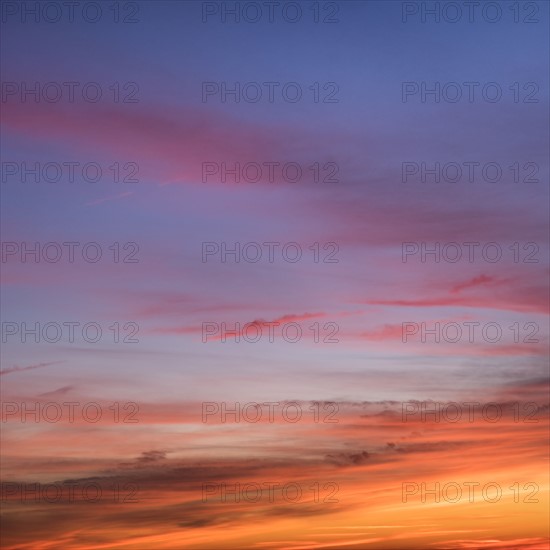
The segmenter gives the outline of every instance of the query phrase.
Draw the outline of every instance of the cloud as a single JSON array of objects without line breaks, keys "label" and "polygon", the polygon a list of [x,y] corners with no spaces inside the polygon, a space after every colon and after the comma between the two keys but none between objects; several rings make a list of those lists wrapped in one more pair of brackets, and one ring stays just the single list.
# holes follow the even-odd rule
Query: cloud
[{"label": "cloud", "polygon": [[43,393],[38,395],[38,397],[44,397],[48,398],[63,395],[75,389],[75,388],[76,387],[68,385],[70,386],[65,386],[57,389],[50,392]]},{"label": "cloud", "polygon": [[65,361],[56,361],[54,362],[48,362],[31,365],[22,367],[18,366],[9,367],[4,369],[0,370],[0,376],[3,375],[11,374],[16,372],[20,372],[42,368],[49,366],[61,364]]},{"label": "cloud", "polygon": [[[505,282],[509,283],[505,288],[503,280],[498,282],[499,289],[495,290],[496,282],[491,279],[491,285],[485,279],[481,282],[473,282],[473,280],[453,286],[446,294],[434,295],[433,288],[430,293],[428,288],[418,290],[420,296],[415,298],[367,299],[364,303],[372,305],[380,305],[398,307],[452,307],[483,308],[521,312],[548,313],[549,290],[547,284],[538,283],[535,276],[530,282],[511,280]],[[481,291],[470,295],[461,294],[462,290],[476,288]],[[488,285],[492,287],[490,291],[485,292]]]},{"label": "cloud", "polygon": [[[297,323],[301,321],[326,317],[325,313],[319,313],[287,314],[278,317],[270,321],[263,319],[254,319],[253,321],[243,322],[233,320],[231,321],[226,321],[227,327],[225,331],[219,330],[219,334],[208,334],[208,341],[221,340],[226,337],[232,338],[239,337],[248,337],[247,329],[251,326],[258,327],[258,331],[269,330],[269,325],[273,326],[272,330],[277,326],[287,323]],[[167,327],[152,328],[152,332],[163,334],[204,334],[205,327],[202,325]],[[225,321],[207,321],[214,324],[218,325]],[[236,323],[240,323],[240,327],[236,328]]]},{"label": "cloud", "polygon": [[495,277],[488,276],[483,274],[463,283],[458,284],[449,290],[452,293],[458,293],[465,289],[474,288],[481,285],[490,284],[495,284],[499,282]]},{"label": "cloud", "polygon": [[12,102],[3,107],[3,124],[12,132],[37,140],[59,141],[78,151],[91,148],[118,156],[125,155],[140,159],[140,175],[164,183],[200,183],[202,179],[202,161],[208,159],[212,162],[234,162],[240,160],[242,164],[258,159],[283,159],[291,154],[292,149],[288,141],[288,132],[279,125],[269,128],[228,115],[221,110],[201,109],[191,106],[168,107],[150,104],[132,112],[119,106],[94,105],[94,110],[76,105],[71,109],[61,104],[23,104]]},{"label": "cloud", "polygon": [[130,196],[134,194],[133,192],[129,191],[130,192],[125,192],[107,197],[91,201],[85,204],[88,206],[94,206],[108,202],[122,199],[123,198]]},{"label": "cloud", "polygon": [[137,461],[141,463],[145,463],[149,464],[150,463],[155,462],[166,459],[166,451],[147,451],[142,453],[142,456],[138,457]]},{"label": "cloud", "polygon": [[330,454],[326,456],[327,461],[339,466],[356,465],[360,465],[365,463],[370,458],[370,454],[366,451],[360,451],[356,453],[339,453],[334,455]]}]

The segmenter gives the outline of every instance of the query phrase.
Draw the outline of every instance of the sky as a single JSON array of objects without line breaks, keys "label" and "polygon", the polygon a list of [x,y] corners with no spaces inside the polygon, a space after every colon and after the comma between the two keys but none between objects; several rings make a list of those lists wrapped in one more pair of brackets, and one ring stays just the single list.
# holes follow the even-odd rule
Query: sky
[{"label": "sky", "polygon": [[542,1],[462,1],[210,2],[179,0],[41,2],[1,0],[1,13],[1,399],[2,547],[8,550],[93,549],[147,550],[484,549],[547,549],[549,542],[549,286],[549,3]]}]

